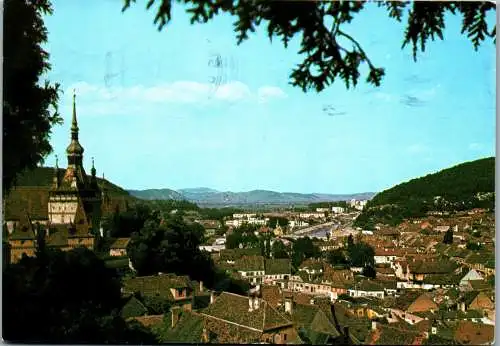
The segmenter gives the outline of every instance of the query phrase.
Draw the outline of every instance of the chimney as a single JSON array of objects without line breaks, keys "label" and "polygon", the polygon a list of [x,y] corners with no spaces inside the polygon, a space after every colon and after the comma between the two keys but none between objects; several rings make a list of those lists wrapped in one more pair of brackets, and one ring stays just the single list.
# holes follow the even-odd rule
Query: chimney
[{"label": "chimney", "polygon": [[208,332],[206,328],[203,328],[202,337],[202,342],[204,343],[208,343],[209,341],[209,337]]},{"label": "chimney", "polygon": [[204,291],[203,281],[200,281],[199,286],[199,291],[202,292]]},{"label": "chimney", "polygon": [[349,328],[348,326],[344,326],[343,332],[344,340],[344,344],[349,344]]},{"label": "chimney", "polygon": [[374,331],[377,329],[377,323],[376,321],[372,321],[371,324],[371,330]]},{"label": "chimney", "polygon": [[254,310],[255,310],[259,309],[260,303],[260,301],[258,297],[254,297],[253,300],[254,306]]},{"label": "chimney", "polygon": [[285,298],[285,312],[291,315],[292,315],[293,311],[293,303],[292,299],[288,298]]},{"label": "chimney", "polygon": [[252,312],[254,309],[254,301],[253,303],[254,298],[253,296],[249,296],[249,310],[247,311]]},{"label": "chimney", "polygon": [[213,304],[215,301],[215,296],[213,291],[211,292],[210,293],[210,304]]},{"label": "chimney", "polygon": [[177,307],[171,307],[171,328],[174,328],[176,325],[179,319],[181,311],[180,307],[175,306]]}]

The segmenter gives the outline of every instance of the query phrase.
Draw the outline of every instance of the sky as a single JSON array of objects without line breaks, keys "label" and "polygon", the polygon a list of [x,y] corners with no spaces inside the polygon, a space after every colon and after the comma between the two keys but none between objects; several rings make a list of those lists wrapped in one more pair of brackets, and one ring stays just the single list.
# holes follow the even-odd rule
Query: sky
[{"label": "sky", "polygon": [[[404,25],[387,17],[385,10],[370,3],[345,29],[361,43],[375,65],[385,67],[386,73],[381,88],[366,84],[362,77],[356,88],[348,90],[340,80],[320,93],[303,91],[289,84],[291,69],[305,57],[298,54],[301,39],[295,38],[286,49],[279,40],[270,41],[263,26],[238,47],[232,27],[235,18],[223,14],[207,24],[191,24],[183,6],[176,5],[169,25],[159,33],[153,22],[155,13],[140,2],[122,14],[120,0],[69,1],[53,0],[54,14],[44,19],[49,33],[47,46],[52,68],[45,78],[61,85],[59,109],[65,124],[54,127],[51,140],[55,152],[46,158],[45,166],[54,166],[58,154],[60,167],[66,167],[65,150],[70,137],[72,94],[75,89],[81,143],[85,150],[84,166],[90,172],[92,156],[99,175],[127,189],[208,187],[222,191],[247,191],[256,189],[306,193],[339,193],[378,192],[405,181],[464,162],[495,155],[495,45],[489,40],[476,51],[466,37],[460,34],[460,17],[446,17],[445,41],[429,42],[424,53],[419,53],[417,62],[413,61],[410,47],[401,50]],[[211,62],[218,55],[222,63],[219,69]]]}]

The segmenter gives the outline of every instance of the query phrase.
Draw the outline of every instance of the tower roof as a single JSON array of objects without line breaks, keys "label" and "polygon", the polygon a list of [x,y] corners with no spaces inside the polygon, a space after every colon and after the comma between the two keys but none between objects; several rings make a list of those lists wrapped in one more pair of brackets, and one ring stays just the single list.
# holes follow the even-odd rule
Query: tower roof
[{"label": "tower roof", "polygon": [[71,141],[66,151],[69,157],[70,156],[72,155],[77,156],[82,156],[84,151],[83,147],[80,144],[78,140],[79,129],[78,126],[76,112],[76,96],[74,91],[73,96],[73,111],[72,115],[71,136]]}]

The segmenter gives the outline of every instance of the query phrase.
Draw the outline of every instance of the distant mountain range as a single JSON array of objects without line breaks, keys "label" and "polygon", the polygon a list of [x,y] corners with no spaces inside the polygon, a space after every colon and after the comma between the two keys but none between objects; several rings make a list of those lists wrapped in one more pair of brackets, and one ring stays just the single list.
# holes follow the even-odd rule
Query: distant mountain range
[{"label": "distant mountain range", "polygon": [[376,194],[371,192],[352,194],[330,194],[314,193],[310,194],[292,193],[282,193],[273,191],[261,190],[256,190],[245,192],[233,192],[229,191],[223,192],[208,188],[200,187],[202,188],[189,188],[176,190],[168,189],[127,190],[131,195],[141,199],[152,200],[164,200],[168,199],[181,200],[187,200],[204,206],[211,205],[216,206],[227,205],[274,204],[304,204],[329,201],[337,201],[355,199],[370,199]]}]

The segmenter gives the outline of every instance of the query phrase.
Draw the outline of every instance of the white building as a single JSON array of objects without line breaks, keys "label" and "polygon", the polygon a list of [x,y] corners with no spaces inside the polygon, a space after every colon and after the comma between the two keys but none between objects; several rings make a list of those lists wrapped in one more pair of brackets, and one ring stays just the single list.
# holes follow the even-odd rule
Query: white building
[{"label": "white building", "polygon": [[329,212],[330,210],[327,208],[316,208],[316,212],[321,213]]},{"label": "white building", "polygon": [[358,200],[352,199],[349,203],[350,207],[359,210],[363,210],[366,205],[368,201],[366,200]]},{"label": "white building", "polygon": [[340,214],[344,213],[345,209],[346,208],[340,207],[332,207],[332,210],[331,211],[336,214]]},{"label": "white building", "polygon": [[244,213],[242,214],[233,214],[233,219],[246,219],[255,218],[256,216],[256,214]]},{"label": "white building", "polygon": [[325,214],[323,213],[313,212],[309,212],[311,213],[299,213],[299,218],[304,219],[308,219],[312,218],[317,219],[325,218]]},{"label": "white building", "polygon": [[310,224],[306,222],[301,220],[290,220],[289,223],[290,228],[303,227],[308,227],[309,225]]},{"label": "white building", "polygon": [[461,280],[459,285],[462,287],[468,285],[468,282],[472,280],[484,280],[484,277],[478,272],[475,269],[471,269]]}]

